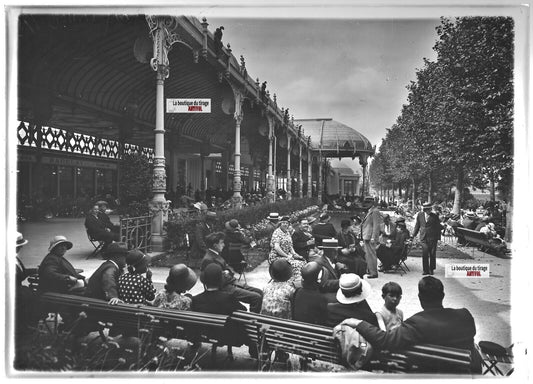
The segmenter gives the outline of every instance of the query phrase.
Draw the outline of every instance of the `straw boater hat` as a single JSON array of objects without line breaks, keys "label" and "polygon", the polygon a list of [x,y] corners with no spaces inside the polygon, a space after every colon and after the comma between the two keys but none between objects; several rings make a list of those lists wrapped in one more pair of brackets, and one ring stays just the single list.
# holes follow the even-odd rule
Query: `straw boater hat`
[{"label": "straw boater hat", "polygon": [[325,212],[324,212],[319,216],[319,220],[322,221],[327,221],[331,219],[331,217]]},{"label": "straw boater hat", "polygon": [[16,242],[16,246],[19,247],[26,245],[28,242],[27,238],[26,240],[20,232],[16,232],[17,234]]},{"label": "straw boater hat", "polygon": [[362,279],[357,275],[352,273],[347,274],[342,274],[339,280],[339,288],[336,295],[337,302],[344,304],[348,304],[357,303],[362,301],[369,297],[371,290],[370,284],[366,281]]},{"label": "straw boater hat", "polygon": [[280,282],[284,282],[290,279],[292,275],[292,269],[291,265],[287,260],[283,259],[277,259],[272,262],[269,268],[269,273],[273,280]]},{"label": "straw boater hat", "polygon": [[206,217],[209,218],[216,218],[217,216],[216,212],[212,211],[207,211],[206,213]]},{"label": "straw boater hat", "polygon": [[273,212],[271,212],[267,217],[268,220],[273,221],[278,221],[280,217],[279,218],[279,213]]},{"label": "straw boater hat", "polygon": [[433,205],[430,203],[424,203],[422,207],[423,207],[423,210],[431,209]]},{"label": "straw boater hat", "polygon": [[102,200],[98,201],[94,204],[99,206],[102,205],[106,205],[107,207],[108,203],[106,201]]},{"label": "straw boater hat", "polygon": [[406,224],[405,219],[404,217],[400,217],[396,219],[395,223],[398,225],[403,225],[405,226]]},{"label": "straw boater hat", "polygon": [[307,218],[308,224],[311,224],[317,220],[316,217],[312,216],[308,216]]},{"label": "straw boater hat", "polygon": [[166,280],[166,283],[180,291],[186,291],[190,289],[195,285],[197,281],[197,277],[193,270],[184,264],[178,264],[171,267],[169,271],[169,275]]},{"label": "straw boater hat", "polygon": [[56,246],[60,244],[65,243],[67,247],[67,249],[71,249],[73,245],[72,242],[68,241],[66,237],[65,236],[57,235],[59,236],[55,236],[50,242],[50,245],[48,251],[51,252]]},{"label": "straw boater hat", "polygon": [[322,245],[317,247],[320,249],[341,249],[342,247],[338,245],[338,240],[334,238],[330,238],[332,239],[323,239],[322,241]]}]

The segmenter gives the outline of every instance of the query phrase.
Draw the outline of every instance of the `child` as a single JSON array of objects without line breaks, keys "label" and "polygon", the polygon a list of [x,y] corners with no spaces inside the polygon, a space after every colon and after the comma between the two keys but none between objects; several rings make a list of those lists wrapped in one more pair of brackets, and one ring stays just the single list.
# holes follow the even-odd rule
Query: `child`
[{"label": "child", "polygon": [[400,285],[394,282],[387,282],[382,288],[382,296],[384,300],[384,305],[380,311],[376,313],[376,315],[380,328],[385,331],[395,328],[401,324],[403,320],[403,312],[397,308],[402,296],[402,290]]},{"label": "child", "polygon": [[[139,250],[129,250],[126,257],[126,263],[128,266],[128,272],[120,276],[118,282],[118,291],[120,299],[127,303],[136,304],[146,304],[146,302],[154,299],[155,291],[151,278],[152,274],[148,267],[150,263],[150,257]],[[146,273],[146,277],[142,276]]]}]

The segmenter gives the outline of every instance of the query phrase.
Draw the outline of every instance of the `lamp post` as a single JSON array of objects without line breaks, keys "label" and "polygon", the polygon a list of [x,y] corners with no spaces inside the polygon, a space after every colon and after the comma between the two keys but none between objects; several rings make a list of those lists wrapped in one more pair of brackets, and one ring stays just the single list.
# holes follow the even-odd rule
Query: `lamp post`
[{"label": "lamp post", "polygon": [[359,160],[360,164],[362,167],[363,176],[362,185],[361,195],[362,199],[364,199],[365,193],[366,183],[365,185],[366,175],[366,168],[368,161],[368,157],[369,157],[368,153],[361,153],[359,156]]},{"label": "lamp post", "polygon": [[151,240],[153,252],[163,250],[164,235],[163,230],[163,224],[168,218],[169,202],[165,199],[166,185],[166,178],[164,148],[164,80],[169,77],[169,66],[168,53],[174,43],[178,41],[178,35],[171,33],[177,27],[177,19],[172,17],[164,16],[145,16],[150,30],[150,34],[153,41],[153,57],[150,61],[150,66],[156,73],[156,119],[154,132],[155,136],[155,144],[153,168],[153,183],[152,185],[153,197],[150,203],[150,210],[153,216],[152,221]]}]

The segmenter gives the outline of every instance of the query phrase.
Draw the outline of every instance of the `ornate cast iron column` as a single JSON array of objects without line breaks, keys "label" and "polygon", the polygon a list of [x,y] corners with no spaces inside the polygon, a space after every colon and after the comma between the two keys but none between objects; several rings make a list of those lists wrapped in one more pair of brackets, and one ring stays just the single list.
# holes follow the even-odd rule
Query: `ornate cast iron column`
[{"label": "ornate cast iron column", "polygon": [[235,132],[235,143],[234,166],[233,191],[233,198],[232,196],[233,204],[240,209],[242,202],[241,190],[242,184],[241,180],[240,157],[241,156],[240,149],[241,145],[240,141],[241,137],[240,133],[240,129],[243,118],[242,104],[243,100],[243,95],[239,92],[234,92],[235,98],[235,109],[234,118],[236,123]]},{"label": "ornate cast iron column", "polygon": [[164,80],[169,77],[169,68],[168,53],[175,42],[178,41],[178,36],[172,33],[177,25],[177,20],[171,17],[155,16],[146,16],[147,21],[153,42],[153,57],[150,61],[151,68],[157,73],[156,78],[156,118],[154,134],[155,134],[155,145],[153,169],[153,198],[150,204],[150,209],[153,215],[152,226],[152,234],[151,239],[153,251],[163,251],[164,235],[164,229],[163,224],[168,218],[168,214],[169,202],[165,199],[166,185],[165,158],[164,153]]},{"label": "ornate cast iron column", "polygon": [[286,178],[287,182],[286,194],[287,200],[291,200],[292,196],[291,189],[292,185],[291,172],[291,139],[288,129],[287,132],[287,174]]},{"label": "ornate cast iron column", "polygon": [[312,154],[309,146],[307,149],[308,153],[307,160],[308,173],[307,174],[308,184],[307,193],[307,197],[312,197]]},{"label": "ornate cast iron column", "polygon": [[320,154],[318,160],[318,179],[317,186],[318,198],[319,204],[322,204],[323,194],[323,161],[321,153]]},{"label": "ornate cast iron column", "polygon": [[267,121],[268,119],[269,131],[269,144],[268,163],[267,186],[267,192],[266,192],[269,202],[275,202],[275,190],[273,170],[273,148],[275,139],[274,136],[274,128],[273,130],[274,122],[272,116],[268,116]]},{"label": "ornate cast iron column", "polygon": [[366,154],[361,154],[359,157],[359,162],[362,167],[362,181],[361,196],[364,200],[364,198],[366,194],[366,187],[367,187],[365,182],[366,176],[366,170],[368,158],[368,154],[364,153]]}]

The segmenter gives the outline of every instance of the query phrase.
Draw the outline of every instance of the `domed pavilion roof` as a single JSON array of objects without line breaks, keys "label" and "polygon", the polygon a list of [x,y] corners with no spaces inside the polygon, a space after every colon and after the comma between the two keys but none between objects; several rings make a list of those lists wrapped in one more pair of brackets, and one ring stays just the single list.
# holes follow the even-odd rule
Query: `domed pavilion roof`
[{"label": "domed pavilion roof", "polygon": [[303,135],[311,137],[311,145],[314,150],[322,151],[323,157],[347,157],[354,158],[364,154],[371,157],[375,152],[375,148],[366,137],[356,130],[344,124],[334,120],[325,118],[323,119],[302,119],[294,120],[295,125],[302,125]]}]

